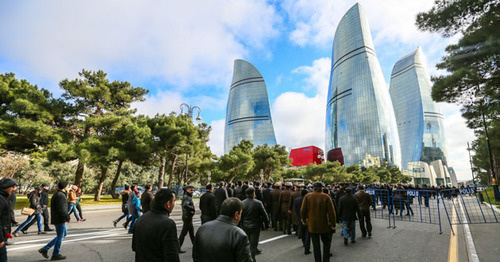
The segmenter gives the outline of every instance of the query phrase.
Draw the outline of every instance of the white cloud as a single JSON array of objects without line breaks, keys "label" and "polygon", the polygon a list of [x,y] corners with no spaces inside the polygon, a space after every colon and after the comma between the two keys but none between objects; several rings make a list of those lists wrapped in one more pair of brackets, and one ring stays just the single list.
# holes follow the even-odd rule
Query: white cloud
[{"label": "white cloud", "polygon": [[221,119],[219,120],[215,120],[210,123],[212,130],[210,134],[210,141],[209,139],[208,145],[211,149],[212,153],[216,154],[216,155],[220,156],[224,154],[224,137],[225,123],[225,119]]},{"label": "white cloud", "polygon": [[264,1],[241,0],[183,1],[134,1],[114,0],[102,1],[31,1],[27,3],[2,3],[0,30],[3,34],[13,36],[4,38],[0,42],[0,48],[3,57],[18,64],[25,70],[32,73],[38,77],[56,82],[64,78],[73,78],[83,68],[96,70],[101,69],[120,76],[161,79],[171,85],[183,87],[199,84],[214,84],[222,87],[230,78],[233,59],[247,56],[253,50],[263,50],[267,41],[278,35],[276,27],[281,21],[273,6]]},{"label": "white cloud", "polygon": [[148,115],[149,116],[153,116],[157,114],[169,114],[172,112],[179,112],[180,110],[179,105],[185,101],[180,93],[176,92],[168,91],[158,93],[154,96],[148,96],[144,102],[137,102],[131,105],[136,108],[138,114]]},{"label": "white cloud", "polygon": [[292,71],[296,74],[304,74],[304,89],[307,90],[313,89],[317,95],[309,97],[303,93],[293,92],[287,92],[280,95],[274,102],[272,107],[273,123],[278,143],[293,148],[314,145],[324,149],[325,138],[324,140],[324,130],[326,111],[326,107],[327,91],[331,61],[329,58],[321,58],[314,61],[312,66],[301,66]]},{"label": "white cloud", "polygon": [[453,167],[457,175],[457,179],[462,180],[467,180],[471,179],[471,175],[470,166],[467,148],[467,142],[472,142],[475,138],[474,132],[466,126],[465,120],[461,115],[460,109],[458,105],[445,103],[440,103],[439,105],[444,115],[445,136],[449,160],[449,166]]}]

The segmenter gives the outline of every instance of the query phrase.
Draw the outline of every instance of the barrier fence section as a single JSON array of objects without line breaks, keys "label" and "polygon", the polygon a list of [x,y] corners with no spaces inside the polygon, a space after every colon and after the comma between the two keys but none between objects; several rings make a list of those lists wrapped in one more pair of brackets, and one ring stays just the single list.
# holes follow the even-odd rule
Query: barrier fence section
[{"label": "barrier fence section", "polygon": [[443,189],[436,190],[424,189],[413,190],[409,189],[398,189],[394,190],[384,189],[366,189],[366,192],[370,194],[372,198],[371,216],[374,218],[387,219],[389,227],[396,228],[396,221],[401,221],[432,224],[439,225],[440,234],[442,231],[442,221],[443,219],[448,221],[453,232],[452,224],[459,224],[500,223],[500,218],[490,203],[494,203],[487,193],[488,187]]},{"label": "barrier fence section", "polygon": [[468,187],[464,188],[450,189],[441,190],[440,195],[443,206],[448,218],[449,225],[466,224],[500,223],[499,218],[492,205],[483,202],[492,203],[492,199],[488,195],[482,193],[487,191],[488,187]]}]

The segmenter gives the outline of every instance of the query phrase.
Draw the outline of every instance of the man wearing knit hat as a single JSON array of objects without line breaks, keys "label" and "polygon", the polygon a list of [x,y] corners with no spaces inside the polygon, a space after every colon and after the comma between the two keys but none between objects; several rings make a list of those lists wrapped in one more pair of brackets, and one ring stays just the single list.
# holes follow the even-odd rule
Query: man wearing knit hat
[{"label": "man wearing knit hat", "polygon": [[68,213],[67,192],[69,185],[67,181],[62,181],[58,183],[58,191],[53,196],[51,200],[51,222],[55,227],[57,236],[45,246],[37,251],[47,258],[48,258],[48,250],[53,247],[54,248],[51,260],[62,260],[66,258],[66,257],[60,254],[60,249],[63,238],[67,235],[66,226],[66,222],[70,220],[70,217]]},{"label": "man wearing knit hat", "polygon": [[8,200],[9,196],[17,189],[17,185],[16,181],[10,178],[4,178],[0,180],[0,261],[7,261],[7,254],[6,243],[9,238],[11,238],[11,223],[10,204]]}]

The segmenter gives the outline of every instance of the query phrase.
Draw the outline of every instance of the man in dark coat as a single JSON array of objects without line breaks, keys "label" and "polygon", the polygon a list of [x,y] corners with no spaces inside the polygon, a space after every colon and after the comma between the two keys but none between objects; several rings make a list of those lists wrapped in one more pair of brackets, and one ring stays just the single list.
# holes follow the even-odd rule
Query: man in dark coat
[{"label": "man in dark coat", "polygon": [[304,189],[300,191],[301,195],[294,200],[293,211],[298,219],[300,224],[298,229],[299,233],[299,238],[301,238],[305,252],[304,252],[306,255],[311,253],[310,250],[310,235],[307,228],[307,225],[304,224],[300,222],[301,220],[301,208],[304,197],[308,194],[307,190]]},{"label": "man in dark coat", "polygon": [[[278,231],[278,225],[280,217],[279,218],[280,212],[280,204],[281,184],[279,181],[274,184],[274,188],[270,194],[271,203],[272,211],[272,227],[273,227],[275,231]],[[282,228],[282,226],[280,223],[279,227]]]},{"label": "man in dark coat", "polygon": [[151,207],[154,197],[153,193],[151,191],[152,185],[151,183],[147,183],[145,187],[145,191],[142,193],[141,198],[141,202],[142,210],[143,214],[144,214],[151,210]]},{"label": "man in dark coat", "polygon": [[[306,195],[303,200],[301,210],[301,219],[303,224],[307,224],[308,228],[313,244],[313,249],[315,260],[317,262],[328,262],[331,255],[330,250],[333,230],[336,228],[336,214],[333,205],[333,203],[329,195],[323,193],[323,184],[320,182],[315,182],[313,186],[315,191]],[[323,255],[321,255],[320,238],[323,243]]]},{"label": "man in dark coat", "polygon": [[53,196],[51,200],[51,222],[55,227],[57,236],[45,246],[37,251],[47,258],[48,258],[48,250],[53,247],[54,248],[51,260],[62,260],[66,258],[66,257],[60,254],[60,249],[63,238],[67,235],[66,224],[70,219],[70,215],[68,213],[68,204],[66,195],[69,188],[69,183],[66,181],[62,181],[58,183],[58,191]]},{"label": "man in dark coat", "polygon": [[235,261],[242,262],[248,262],[252,261],[248,238],[244,231],[240,228],[236,226],[240,221],[243,207],[243,203],[237,198],[232,197],[225,200],[221,206],[220,213],[217,219],[203,224],[198,230],[196,234],[192,257],[194,262],[231,262]]},{"label": "man in dark coat", "polygon": [[217,187],[214,193],[214,194],[216,198],[216,202],[217,210],[218,214],[219,214],[221,206],[224,200],[228,198],[228,194],[224,186],[223,182],[219,182],[221,183],[218,183]]},{"label": "man in dark coat", "polygon": [[[368,232],[368,237],[372,237],[372,227],[370,215],[370,206],[372,206],[373,202],[370,194],[366,193],[364,189],[364,186],[360,185],[359,190],[355,195],[358,201],[359,205],[360,212],[359,213],[359,220],[360,228],[362,233],[362,237],[365,238],[367,235]],[[366,228],[365,226],[366,223]]]},{"label": "man in dark coat", "polygon": [[299,228],[300,223],[300,219],[298,217],[294,211],[293,213],[294,208],[294,204],[296,199],[301,196],[301,192],[299,184],[297,184],[294,186],[294,190],[291,195],[291,200],[289,203],[289,212],[291,215],[291,223],[295,232],[296,236],[299,236],[300,234],[300,230],[299,232],[300,226]]},{"label": "man in dark coat", "polygon": [[179,244],[177,236],[177,231],[176,224],[169,216],[175,205],[175,193],[169,189],[161,189],[156,194],[151,210],[139,218],[134,227],[134,231],[132,241],[132,249],[135,253],[135,261],[140,262],[169,262],[171,261],[176,262],[180,261],[179,256]]},{"label": "man in dark coat", "polygon": [[8,200],[10,204],[10,213],[11,217],[12,225],[17,226],[20,224],[15,220],[15,213],[14,211],[17,199],[15,190],[13,192],[9,195]]},{"label": "man in dark coat", "polygon": [[269,219],[264,207],[260,200],[255,199],[255,190],[253,187],[249,187],[245,192],[247,197],[243,202],[243,210],[240,225],[247,235],[249,239],[252,258],[255,262],[255,255],[261,253],[261,250],[258,250],[257,245],[258,247],[259,238],[262,225],[264,224],[264,228],[266,231],[269,227]]},{"label": "man in dark coat", "polygon": [[260,182],[258,182],[258,181],[254,183],[255,193],[255,199],[260,200],[262,202],[264,201],[262,193],[262,190]]},{"label": "man in dark coat", "polygon": [[280,226],[282,227],[283,233],[284,234],[291,234],[291,212],[289,208],[292,194],[291,187],[292,189],[292,183],[290,182],[286,182],[285,185],[285,190],[281,192],[279,197],[280,215],[279,213],[280,219]]},{"label": "man in dark coat", "polygon": [[238,181],[236,184],[234,189],[233,190],[234,197],[236,197],[243,201],[244,199],[244,192],[242,190],[242,181]]},{"label": "man in dark coat", "polygon": [[[51,229],[49,225],[50,221],[49,210],[48,211],[49,201],[48,191],[49,187],[48,184],[44,183],[41,185],[42,189],[40,203],[42,207],[42,214],[44,222],[44,231],[53,231],[53,229]],[[25,226],[22,231],[25,232],[35,223],[38,221],[34,218],[30,223]]]},{"label": "man in dark coat", "polygon": [[270,218],[270,220],[272,220],[272,216],[271,199],[270,194],[272,190],[270,183],[264,183],[264,188],[262,192],[263,197],[263,201],[262,201],[267,212]]},{"label": "man in dark coat", "polygon": [[9,197],[17,188],[17,184],[15,180],[8,178],[4,178],[0,180],[0,261],[7,261],[7,254],[6,243],[9,238],[11,238],[11,230],[12,220],[10,212],[10,206]]},{"label": "man in dark coat", "polygon": [[200,201],[199,205],[201,212],[201,224],[203,224],[209,221],[214,220],[217,218],[216,198],[213,192],[213,188],[211,184],[207,184],[209,185],[206,185],[206,192],[200,197]]},{"label": "man in dark coat", "polygon": [[[185,189],[181,205],[182,205],[182,214],[183,226],[179,238],[180,247],[182,247],[185,237],[188,232],[192,243],[194,243],[194,234],[193,217],[195,213],[195,209],[194,204],[192,199],[192,195],[194,191],[194,187],[188,184]],[[185,250],[180,250],[179,253],[185,253]]]},{"label": "man in dark coat", "polygon": [[355,222],[357,218],[357,214],[359,213],[359,207],[358,200],[354,197],[352,193],[352,189],[348,187],[345,190],[345,195],[340,198],[339,205],[339,215],[343,224],[344,245],[348,246],[348,238],[351,237],[351,243],[356,243],[355,238]]}]

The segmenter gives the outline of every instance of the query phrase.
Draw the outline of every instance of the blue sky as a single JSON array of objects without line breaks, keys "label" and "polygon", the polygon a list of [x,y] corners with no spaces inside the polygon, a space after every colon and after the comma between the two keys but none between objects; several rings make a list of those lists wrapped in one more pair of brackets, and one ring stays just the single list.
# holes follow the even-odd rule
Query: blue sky
[{"label": "blue sky", "polygon": [[[242,58],[256,66],[265,79],[269,94],[274,125],[278,143],[291,147],[311,145],[324,146],[324,132],[325,110],[333,38],[336,27],[343,15],[356,1],[320,0],[278,1],[226,0],[196,1],[117,1],[6,1],[0,2],[0,29],[3,33],[0,42],[0,73],[11,72],[59,95],[58,81],[67,78],[74,79],[82,68],[107,72],[110,79],[127,81],[150,90],[147,101],[136,105],[139,113],[151,115],[178,111],[179,104],[184,102],[201,106],[203,121],[213,126],[210,145],[214,153],[221,154],[223,150],[224,118],[234,59]],[[427,58],[427,68],[430,75],[443,74],[435,69],[435,64],[440,61],[445,47],[457,39],[444,39],[436,34],[419,32],[414,24],[416,13],[432,8],[433,0],[367,0],[359,1],[367,13],[376,50],[387,84],[394,63],[401,57],[421,46]],[[470,174],[465,143],[474,139],[472,131],[466,128],[457,105],[441,104],[441,109],[446,116],[445,123],[449,157],[460,179],[468,179]]]}]

